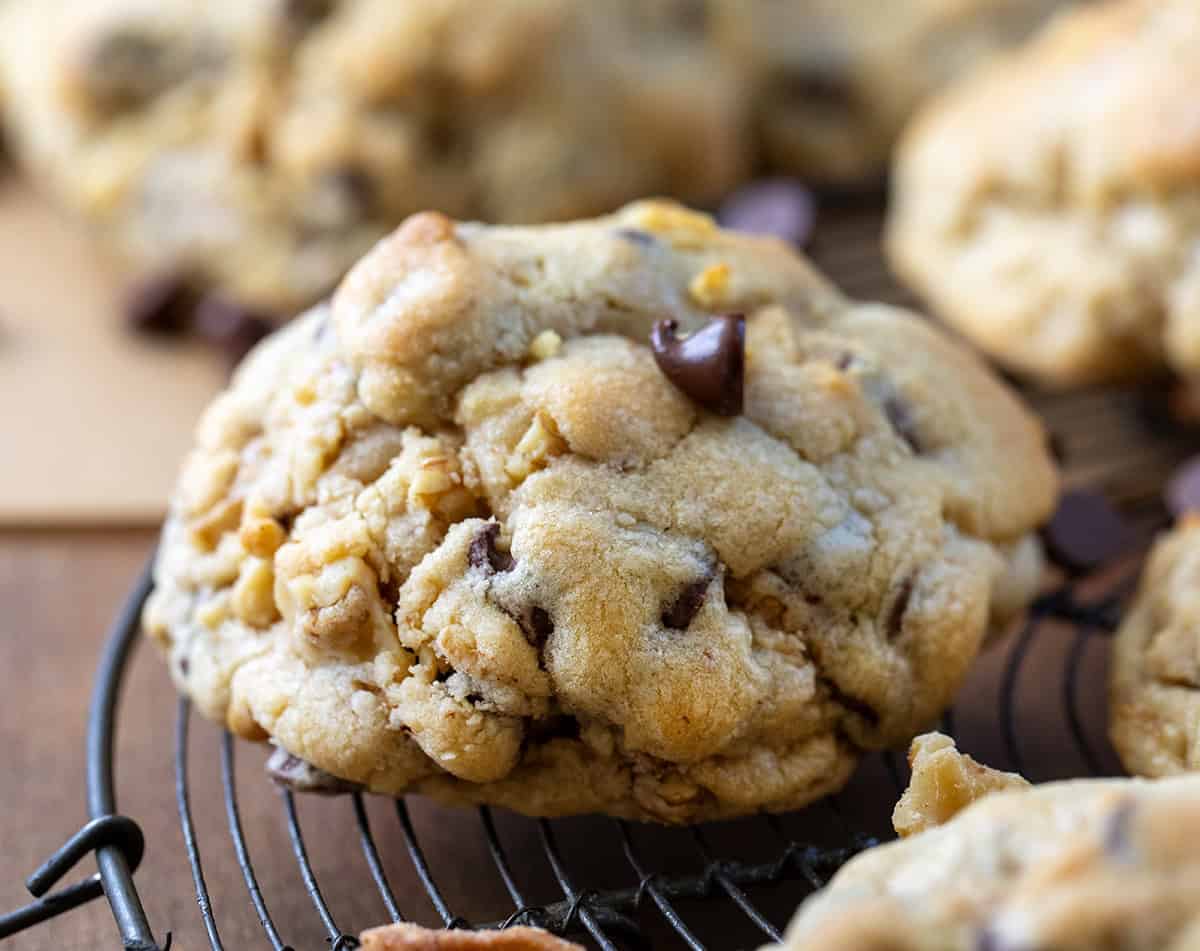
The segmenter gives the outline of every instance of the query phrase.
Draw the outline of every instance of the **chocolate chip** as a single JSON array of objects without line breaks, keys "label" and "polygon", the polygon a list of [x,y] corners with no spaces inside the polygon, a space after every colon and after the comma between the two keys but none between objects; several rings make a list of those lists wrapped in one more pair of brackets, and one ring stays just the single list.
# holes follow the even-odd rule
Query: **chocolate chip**
[{"label": "chocolate chip", "polygon": [[848,370],[853,366],[857,359],[853,353],[845,352],[838,356],[834,362],[834,366],[840,371],[844,372]]},{"label": "chocolate chip", "polygon": [[674,320],[663,320],[655,324],[651,336],[651,344],[655,359],[661,371],[675,386],[706,409],[723,416],[732,416],[740,414],[743,406],[745,351],[745,320],[741,314],[714,317],[708,325],[685,338],[677,337],[678,323]]},{"label": "chocolate chip", "polygon": [[195,306],[194,295],[184,280],[178,274],[160,274],[140,281],[134,286],[125,301],[126,322],[131,329],[147,334],[164,335],[181,333],[187,326]]},{"label": "chocolate chip", "polygon": [[179,660],[178,667],[181,676],[186,678],[188,676],[190,669],[190,662],[187,657],[183,657]]},{"label": "chocolate chip", "polygon": [[900,397],[894,394],[888,396],[883,403],[883,410],[890,424],[895,431],[914,453],[919,455],[922,451],[915,424],[909,405]]},{"label": "chocolate chip", "polygon": [[709,574],[685,585],[674,601],[663,609],[661,620],[665,627],[678,630],[686,630],[702,606],[713,576]]},{"label": "chocolate chip", "polygon": [[1176,469],[1166,485],[1164,492],[1165,503],[1169,511],[1178,519],[1190,513],[1200,513],[1200,455],[1189,460]]},{"label": "chocolate chip", "polygon": [[495,547],[500,528],[496,522],[491,522],[484,526],[472,541],[468,550],[468,562],[471,567],[483,569],[489,573],[504,573],[512,570],[516,563],[509,553],[500,551]]},{"label": "chocolate chip", "polygon": [[1133,817],[1137,807],[1134,799],[1130,797],[1122,800],[1109,815],[1106,820],[1102,840],[1106,853],[1116,858],[1127,859],[1131,858],[1132,844],[1130,834]]},{"label": "chocolate chip", "polygon": [[902,633],[903,620],[915,588],[915,579],[914,575],[908,575],[900,585],[893,600],[888,615],[885,629],[887,640],[894,640]]},{"label": "chocolate chip", "polygon": [[1073,490],[1063,495],[1056,511],[1042,533],[1046,546],[1053,560],[1068,571],[1079,572],[1095,568],[1120,554],[1131,542],[1131,533],[1128,526],[1103,495],[1089,490]]},{"label": "chocolate chip", "polygon": [[530,640],[531,644],[540,650],[554,631],[554,625],[549,613],[539,606],[535,606],[530,610],[529,626],[533,636]]},{"label": "chocolate chip", "polygon": [[337,777],[280,748],[276,748],[266,763],[266,772],[278,784],[294,791],[327,795],[334,795],[354,792],[363,789],[361,785]]},{"label": "chocolate chip", "polygon": [[261,340],[272,331],[274,323],[267,315],[253,311],[226,297],[214,293],[206,296],[196,308],[193,320],[194,329],[204,338],[220,347],[232,365],[237,363]]},{"label": "chocolate chip", "polygon": [[800,247],[805,246],[812,235],[816,219],[816,204],[812,193],[797,181],[782,178],[765,180],[745,186],[734,193],[721,207],[718,217],[723,226],[738,231],[776,237]]},{"label": "chocolate chip", "polygon": [[616,231],[617,236],[632,243],[644,246],[652,246],[657,243],[655,238],[647,232],[631,228],[621,228]]}]

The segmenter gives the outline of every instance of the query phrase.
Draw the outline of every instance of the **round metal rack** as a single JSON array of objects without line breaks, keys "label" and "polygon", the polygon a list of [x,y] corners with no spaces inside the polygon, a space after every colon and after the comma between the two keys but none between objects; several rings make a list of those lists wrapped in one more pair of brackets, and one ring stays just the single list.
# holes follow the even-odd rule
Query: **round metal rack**
[{"label": "round metal rack", "polygon": [[[332,950],[356,948],[358,929],[387,920],[404,921],[414,900],[428,901],[444,926],[471,928],[532,924],[589,941],[604,949],[650,946],[646,917],[652,912],[672,945],[694,949],[710,948],[713,940],[689,921],[689,910],[699,903],[722,902],[727,913],[742,915],[764,943],[778,940],[784,921],[758,907],[755,891],[767,885],[787,885],[790,907],[824,883],[850,856],[879,839],[873,831],[861,828],[836,795],[805,810],[836,831],[836,845],[797,840],[774,815],[756,820],[777,843],[770,861],[749,862],[718,854],[711,845],[709,826],[674,830],[669,834],[689,840],[696,866],[690,874],[660,874],[638,843],[639,827],[612,819],[612,835],[619,841],[628,867],[628,886],[597,891],[580,887],[578,870],[587,859],[560,847],[554,821],[536,821],[541,849],[562,894],[559,900],[537,903],[518,884],[515,858],[506,850],[491,809],[478,808],[473,832],[464,822],[459,834],[483,836],[496,874],[511,899],[511,911],[503,920],[479,921],[466,909],[451,908],[438,885],[404,800],[395,800],[394,811],[409,859],[424,895],[398,895],[389,880],[362,794],[346,795],[346,819],[362,857],[351,871],[379,893],[380,921],[342,922],[326,901],[309,856],[294,793],[280,789],[280,810],[301,879]],[[145,846],[136,823],[116,811],[113,753],[122,680],[139,633],[138,615],[151,586],[147,567],[112,628],[100,664],[91,706],[87,747],[89,823],[27,881],[36,902],[0,920],[0,936],[26,928],[104,893],[126,949],[169,949],[168,921],[157,934],[143,909],[135,872]],[[1018,689],[1029,668],[1028,658],[1041,637],[1070,639],[1056,682],[1062,719],[1082,763],[1093,774],[1112,772],[1085,726],[1081,704],[1081,660],[1091,641],[1109,636],[1134,574],[1131,568],[1093,592],[1094,582],[1073,578],[1037,599],[1022,627],[1009,638],[1000,670],[995,722],[1010,769],[1028,770],[1020,731]],[[236,770],[237,741],[226,731],[220,739],[219,767],[227,828],[246,892],[262,930],[263,946],[279,951],[290,948],[286,927],[274,919],[265,898],[240,815]],[[175,728],[175,797],[199,914],[212,949],[223,949],[220,918],[209,899],[203,860],[205,848],[193,824],[189,772],[190,702],[179,700]],[[879,757],[889,787],[880,799],[891,803],[906,782],[904,758],[889,752]],[[48,890],[78,861],[92,851],[96,856],[99,873],[54,894]],[[955,734],[955,711],[944,716],[940,729]]]},{"label": "round metal rack", "polygon": [[[203,802],[223,816],[224,831],[201,833],[192,798],[198,779],[191,705],[180,700],[174,728],[174,789],[184,848],[171,873],[192,878],[198,914],[210,948],[243,947],[245,938],[227,944],[234,889],[242,892],[240,913],[257,919],[257,946],[274,949],[325,947],[343,951],[356,946],[360,928],[408,917],[463,928],[534,924],[604,949],[658,947],[751,947],[778,940],[793,908],[857,852],[890,834],[885,820],[908,775],[903,756],[893,752],[867,758],[849,788],[793,816],[746,819],[729,846],[727,828],[710,826],[664,830],[599,819],[590,833],[612,848],[618,883],[593,885],[590,849],[580,847],[568,821],[526,820],[486,809],[453,813],[454,837],[481,841],[484,860],[468,874],[492,877],[508,911],[462,907],[437,867],[438,846],[422,840],[408,802],[399,799],[385,809],[358,793],[337,802],[345,832],[336,872],[376,896],[374,920],[353,920],[329,895],[331,880],[311,858],[302,818],[306,798],[279,791],[279,818],[310,908],[305,936],[318,924],[324,943],[301,943],[295,912],[280,916],[271,910],[285,883],[273,882],[243,818],[248,772],[238,781],[238,758],[250,747],[225,733],[217,737],[217,755],[203,762],[204,773],[218,772],[221,803]],[[1101,673],[1109,637],[1136,576],[1137,560],[1132,558],[1088,578],[1059,572],[1059,583],[1036,600],[1021,627],[981,658],[964,695],[973,701],[946,713],[941,726],[979,759],[1042,780],[1083,773],[1110,774],[1120,769],[1104,738]],[[156,884],[136,875],[146,844],[136,822],[117,811],[114,753],[122,688],[139,634],[139,613],[152,584],[147,566],[113,625],[97,670],[86,735],[88,823],[26,881],[34,902],[0,918],[0,939],[105,895],[125,949],[166,951],[181,922],[151,920],[141,900]],[[879,203],[865,202],[822,223],[812,255],[839,282],[858,297],[907,303],[879,259]],[[1086,480],[1104,487],[1146,538],[1161,522],[1161,509],[1134,470],[1160,469],[1169,451],[1166,440],[1142,454],[1105,469],[1110,453],[1098,453]],[[1095,439],[1110,438],[1139,396],[1083,393],[1054,398],[1059,417],[1070,417],[1069,439],[1084,456]],[[233,853],[220,903],[213,903],[205,864],[217,853]],[[80,860],[95,853],[98,872],[76,884],[51,890]],[[535,864],[551,894],[527,885]],[[1047,733],[1060,733],[1055,755],[1046,758]],[[1036,727],[1025,716],[1034,700],[1039,705]],[[685,860],[664,869],[667,852]],[[217,728],[199,723],[210,741]],[[514,829],[520,830],[520,849],[512,848]],[[396,886],[401,866],[408,886]]]}]

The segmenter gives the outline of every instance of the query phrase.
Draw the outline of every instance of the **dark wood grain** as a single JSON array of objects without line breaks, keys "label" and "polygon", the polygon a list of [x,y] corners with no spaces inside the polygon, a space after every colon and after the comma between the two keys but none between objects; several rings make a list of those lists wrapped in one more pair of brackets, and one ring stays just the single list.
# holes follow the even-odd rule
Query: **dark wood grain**
[{"label": "dark wood grain", "polygon": [[[147,531],[0,533],[0,681],[4,688],[0,738],[0,910],[25,902],[22,878],[83,822],[83,715],[103,632],[154,540]],[[184,951],[207,948],[186,859],[173,794],[176,697],[154,651],[145,648],[135,655],[121,708],[118,750],[119,808],[141,822],[149,847],[137,880],[151,921],[160,935],[169,929]],[[1067,482],[1100,485],[1146,526],[1161,516],[1158,488],[1176,460],[1198,448],[1195,435],[1171,423],[1165,411],[1167,382],[1137,388],[1028,395],[1066,446]],[[300,950],[328,948],[324,932],[300,884],[277,794],[261,773],[262,748],[238,744],[237,765],[242,817],[265,897],[285,939]],[[226,948],[267,948],[233,857],[221,799],[218,731],[193,717],[189,760],[192,806],[209,888]],[[476,814],[441,810],[417,799],[410,804],[418,832],[451,910],[481,921],[502,919],[513,909],[487,854]],[[350,799],[299,801],[300,812],[317,877],[339,924],[352,931],[386,920],[384,907],[370,882],[355,834]],[[1058,696],[1072,633],[1059,627],[1040,636],[1017,691],[1019,733],[1034,779],[1076,774],[1084,768],[1066,729]],[[826,216],[813,252],[818,261],[857,296],[907,301],[887,275],[874,244],[879,213],[854,207]],[[635,881],[609,823],[594,818],[555,824],[579,887],[626,887]],[[963,747],[998,765],[1007,765],[995,713],[1006,650],[997,647],[980,659],[957,711]],[[6,947],[43,951],[116,947],[116,932],[103,900],[14,938]],[[437,921],[408,860],[391,804],[371,800],[369,813],[394,891],[404,914],[431,925]],[[499,815],[500,832],[530,901],[542,902],[561,897],[542,851],[536,823]],[[841,806],[883,833],[896,792],[880,758],[867,760]],[[1116,768],[1102,736],[1106,642],[1094,637],[1082,651],[1082,714],[1107,768]],[[715,937],[714,946],[754,945],[758,939],[728,902],[685,909],[689,923]],[[643,828],[636,835],[655,870],[697,869],[697,856],[686,835]],[[732,823],[714,830],[713,846],[724,854],[771,858],[779,846],[757,823]],[[785,820],[793,834],[814,841],[837,836],[836,825],[822,812]],[[755,896],[775,922],[784,922],[797,893],[779,888]],[[662,934],[658,916],[647,906],[642,919]]]}]

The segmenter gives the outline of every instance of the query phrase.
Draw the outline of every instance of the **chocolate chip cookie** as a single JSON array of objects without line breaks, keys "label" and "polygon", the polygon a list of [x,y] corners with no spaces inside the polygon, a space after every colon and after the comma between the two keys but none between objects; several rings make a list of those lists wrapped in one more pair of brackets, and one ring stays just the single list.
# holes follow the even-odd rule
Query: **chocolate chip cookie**
[{"label": "chocolate chip cookie", "polygon": [[1057,384],[1079,384],[1150,373],[1168,362],[1187,374],[1200,368],[1200,127],[1194,91],[1200,81],[1200,8],[1191,0],[1134,0],[1088,5],[1061,17],[1027,47],[946,94],[920,115],[899,149],[888,245],[895,268],[943,316],[983,348],[1016,369]]},{"label": "chocolate chip cookie", "polygon": [[1159,776],[1200,769],[1200,519],[1191,514],[1157,543],[1148,560],[1138,595],[1115,637],[1110,676],[1110,735],[1127,769],[1140,775]]},{"label": "chocolate chip cookie", "polygon": [[713,202],[742,175],[751,143],[742,133],[744,84],[669,16],[652,17],[639,0],[426,0],[241,0],[231,4],[195,0],[5,0],[0,35],[0,66],[16,152],[52,195],[99,223],[113,244],[146,268],[183,273],[202,285],[214,284],[253,307],[288,312],[322,297],[357,258],[408,214],[428,208],[490,220],[527,222],[596,214],[647,194],[666,193],[695,202]]},{"label": "chocolate chip cookie", "polygon": [[608,218],[540,228],[486,227],[428,212],[411,218],[353,269],[333,299],[259,345],[204,417],[171,504],[145,620],[182,692],[241,736],[268,740],[320,772],[281,766],[278,777],[325,775],[383,793],[422,792],[451,803],[490,803],[541,816],[587,811],[674,823],[797,807],[842,785],[860,751],[903,742],[949,702],[983,639],[989,618],[1029,598],[1030,533],[1052,508],[1057,481],[1040,426],[979,361],[906,312],[846,300],[783,242],[722,231],[707,217],[669,203],[637,203]]},{"label": "chocolate chip cookie", "polygon": [[[850,861],[824,889],[801,905],[782,944],[789,951],[1010,951],[1051,948],[1055,951],[1194,951],[1200,944],[1200,799],[1200,775],[1157,780],[1078,780],[1028,787],[1017,776],[987,771],[1012,788],[988,793],[944,823],[898,842],[873,848]],[[923,800],[926,812],[936,813],[943,792],[917,757],[913,785],[905,795]],[[982,768],[969,760],[957,768],[973,772]],[[941,756],[967,760],[944,745]],[[948,759],[936,772],[955,771]]]},{"label": "chocolate chip cookie", "polygon": [[739,66],[754,87],[753,107],[759,145],[768,166],[816,181],[846,183],[881,177],[894,143],[908,117],[930,95],[992,55],[1022,41],[1063,3],[1059,0],[889,0],[884,7],[875,0],[710,0],[711,33],[715,47]]}]

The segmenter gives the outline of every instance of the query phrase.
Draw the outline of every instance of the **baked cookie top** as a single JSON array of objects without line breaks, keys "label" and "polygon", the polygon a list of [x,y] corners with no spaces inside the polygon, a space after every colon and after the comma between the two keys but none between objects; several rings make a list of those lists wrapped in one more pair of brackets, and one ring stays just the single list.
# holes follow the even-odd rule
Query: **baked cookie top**
[{"label": "baked cookie top", "polygon": [[430,207],[487,220],[540,222],[598,213],[645,194],[669,193],[694,202],[713,202],[739,178],[747,161],[742,82],[666,15],[653,16],[636,0],[426,0],[400,3],[387,0],[6,0],[0,32],[0,61],[16,151],[62,201],[106,225],[119,247],[144,266],[177,269],[204,283],[217,283],[249,305],[286,310],[314,303],[377,240],[409,214]]},{"label": "baked cookie top", "polygon": [[1139,592],[1114,641],[1110,675],[1110,735],[1127,769],[1140,775],[1159,776],[1200,769],[1200,520],[1190,516],[1157,543],[1147,561]]},{"label": "baked cookie top", "polygon": [[979,361],[906,312],[848,301],[781,242],[721,232],[710,219],[668,203],[638,203],[609,218],[540,228],[486,227],[428,213],[411,218],[353,269],[333,299],[262,344],[203,418],[172,503],[145,623],[169,653],[175,681],[206,712],[246,736],[266,737],[323,771],[386,793],[420,790],[454,801],[490,801],[535,814],[598,811],[671,821],[794,807],[842,783],[858,750],[903,741],[947,704],[979,645],[1009,560],[1052,506],[1057,482],[1040,427]]},{"label": "baked cookie top", "polygon": [[1058,383],[1078,383],[1132,375],[1161,365],[1165,356],[1185,372],[1200,367],[1200,108],[1193,91],[1200,82],[1200,10],[1192,0],[1133,0],[1086,5],[1060,17],[1026,48],[999,61],[934,101],[906,133],[898,154],[888,246],[897,269],[946,317],[984,348],[1018,368]]},{"label": "baked cookie top", "polygon": [[993,54],[1019,43],[1063,4],[1058,0],[890,0],[882,16],[879,0],[807,0],[793,3],[776,0],[709,0],[712,43],[748,76],[756,91],[752,102],[759,144],[769,165],[816,181],[853,182],[882,176],[896,138],[915,108],[931,94]]},{"label": "baked cookie top", "polygon": [[1200,835],[1200,775],[1151,781],[1128,779],[1066,781],[989,793],[943,824],[900,841],[870,849],[848,862],[829,884],[802,904],[788,929],[782,946],[792,951],[976,951],[980,949],[1052,948],[1056,951],[1095,951],[1100,948],[1119,948],[1123,951],[1192,951],[1200,940],[1200,860],[1194,845]]}]

